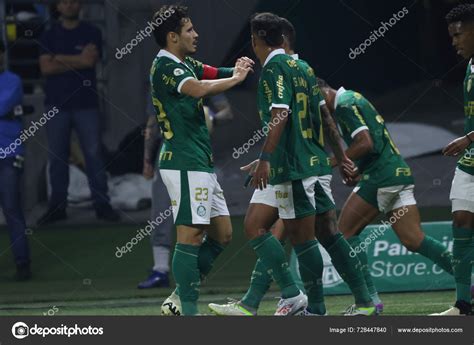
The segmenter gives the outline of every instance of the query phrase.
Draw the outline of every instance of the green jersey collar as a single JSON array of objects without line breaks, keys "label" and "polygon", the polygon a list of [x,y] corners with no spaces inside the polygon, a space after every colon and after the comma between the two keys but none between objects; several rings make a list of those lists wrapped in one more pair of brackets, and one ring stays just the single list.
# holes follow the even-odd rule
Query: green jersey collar
[{"label": "green jersey collar", "polygon": [[182,61],[176,56],[168,51],[164,49],[161,49],[158,54],[157,57],[166,57],[173,60],[174,61],[178,63],[182,63]]},{"label": "green jersey collar", "polygon": [[334,105],[334,109],[336,109],[338,104],[338,100],[342,95],[342,94],[346,92],[346,89],[344,87],[340,87],[337,91],[335,98]]},{"label": "green jersey collar", "polygon": [[274,57],[281,54],[285,54],[285,53],[284,49],[280,49],[282,48],[278,49],[277,49],[271,52],[266,59],[263,65],[263,67]]}]

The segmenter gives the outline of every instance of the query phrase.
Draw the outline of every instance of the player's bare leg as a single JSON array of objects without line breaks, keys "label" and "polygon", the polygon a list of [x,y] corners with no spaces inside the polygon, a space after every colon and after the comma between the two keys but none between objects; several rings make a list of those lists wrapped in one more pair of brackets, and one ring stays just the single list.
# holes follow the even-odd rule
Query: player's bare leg
[{"label": "player's bare leg", "polygon": [[355,193],[351,193],[344,206],[340,215],[338,224],[340,230],[351,246],[359,259],[361,264],[361,269],[368,289],[373,302],[379,312],[383,310],[383,304],[379,297],[371,276],[368,264],[367,254],[361,246],[361,242],[358,235],[363,231],[363,229],[375,219],[379,213],[379,210],[367,202]]},{"label": "player's bare leg", "polygon": [[409,205],[394,210],[389,214],[387,216],[395,232],[403,245],[412,252],[416,252],[430,259],[447,272],[453,275],[452,264],[452,255],[446,247],[438,241],[424,233],[421,227],[419,211],[416,205]]},{"label": "player's bare leg", "polygon": [[249,240],[253,240],[257,237],[269,232],[272,226],[278,219],[278,209],[264,204],[250,204],[245,217],[244,222],[244,230],[246,235]]}]

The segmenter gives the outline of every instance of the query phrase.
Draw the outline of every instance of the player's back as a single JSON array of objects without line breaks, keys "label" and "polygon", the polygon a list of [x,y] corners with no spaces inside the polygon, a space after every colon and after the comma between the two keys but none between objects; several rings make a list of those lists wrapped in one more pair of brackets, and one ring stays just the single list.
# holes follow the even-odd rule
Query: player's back
[{"label": "player's back", "polygon": [[267,63],[262,72],[259,91],[259,107],[264,124],[269,124],[271,117],[271,107],[278,108],[282,106],[288,106],[288,121],[273,156],[278,158],[278,162],[270,161],[276,166],[275,176],[271,179],[271,184],[276,184],[318,175],[318,151],[313,142],[313,133],[309,106],[310,94],[308,82],[305,76],[295,60],[287,54],[280,54],[275,56]]},{"label": "player's back", "polygon": [[202,99],[196,99],[181,93],[181,86],[190,78],[198,79],[198,74],[193,64],[187,60],[179,63],[168,57],[159,55],[154,61],[151,70],[152,101],[157,114],[157,118],[161,128],[164,140],[160,155],[160,169],[166,169],[213,172],[213,164],[209,133],[206,125]]},{"label": "player's back", "polygon": [[294,58],[303,74],[304,74],[308,82],[310,95],[309,104],[309,110],[312,122],[313,136],[313,141],[316,146],[319,153],[319,162],[321,170],[318,174],[321,175],[328,175],[332,173],[332,169],[330,164],[329,157],[324,148],[324,135],[321,110],[321,106],[325,104],[325,100],[317,83],[317,77],[312,67],[304,60],[300,59],[296,56]]},{"label": "player's back", "polygon": [[358,161],[356,163],[361,173],[393,174],[411,176],[411,172],[392,139],[383,118],[369,101],[358,92],[347,90],[337,98],[336,119],[340,126],[344,140],[346,141],[347,145],[351,144],[356,134],[362,130],[367,129],[373,141],[373,148],[371,152]]}]

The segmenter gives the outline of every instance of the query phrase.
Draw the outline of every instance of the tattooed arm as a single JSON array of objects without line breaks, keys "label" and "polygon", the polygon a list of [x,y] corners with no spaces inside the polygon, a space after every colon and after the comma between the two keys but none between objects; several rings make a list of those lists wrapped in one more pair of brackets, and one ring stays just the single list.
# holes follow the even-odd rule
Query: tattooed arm
[{"label": "tattooed arm", "polygon": [[154,170],[154,163],[158,151],[159,143],[159,128],[155,116],[149,116],[146,127],[144,131],[144,155],[143,176],[147,179],[153,178]]},{"label": "tattooed arm", "polygon": [[335,156],[335,160],[336,161],[332,160],[332,166],[339,166],[340,171],[344,181],[351,179],[356,175],[354,171],[355,167],[354,163],[348,158],[343,148],[342,139],[338,130],[335,122],[331,115],[329,110],[326,105],[321,105],[321,111],[323,127],[324,132],[330,146]]}]

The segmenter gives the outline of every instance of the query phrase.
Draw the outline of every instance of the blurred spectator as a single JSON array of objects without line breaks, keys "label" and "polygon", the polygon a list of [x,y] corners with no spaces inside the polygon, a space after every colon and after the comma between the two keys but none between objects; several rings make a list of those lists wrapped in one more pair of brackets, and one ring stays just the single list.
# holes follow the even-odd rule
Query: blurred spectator
[{"label": "blurred spectator", "polygon": [[169,287],[169,279],[168,274],[170,269],[169,265],[170,257],[170,249],[172,245],[173,227],[173,217],[163,217],[163,212],[170,210],[171,204],[167,190],[162,180],[159,171],[154,167],[157,167],[158,150],[162,140],[160,131],[153,106],[151,101],[151,97],[147,97],[148,102],[147,107],[147,112],[149,116],[144,134],[145,139],[143,166],[143,176],[147,179],[153,178],[151,220],[156,221],[160,216],[164,221],[154,228],[151,237],[154,265],[148,278],[144,281],[138,284],[138,289],[144,289],[156,287]]},{"label": "blurred spectator", "polygon": [[23,144],[20,139],[22,128],[22,123],[18,116],[18,107],[21,107],[23,95],[22,84],[19,76],[8,71],[4,71],[4,58],[5,48],[0,41],[0,202],[6,221],[10,237],[11,246],[17,268],[17,280],[21,281],[30,279],[31,275],[30,266],[30,255],[28,243],[26,236],[26,226],[21,204],[20,189],[20,180],[22,168],[24,149]]},{"label": "blurred spectator", "polygon": [[72,127],[76,131],[85,157],[87,174],[96,212],[97,218],[115,222],[120,219],[119,214],[111,208],[108,194],[106,172],[104,167],[101,149],[99,114],[95,67],[101,56],[102,39],[99,29],[80,21],[79,16],[81,8],[80,0],[58,0],[56,8],[60,15],[60,22],[55,22],[49,30],[44,33],[41,39],[40,66],[42,74],[46,77],[45,94],[46,92],[45,108],[49,109],[55,106],[59,109],[59,113],[47,123],[47,132],[49,144],[49,158],[50,164],[49,173],[52,191],[48,211],[37,223],[41,225],[67,218],[66,210],[67,204],[67,192],[69,181],[69,167],[70,139]]}]

